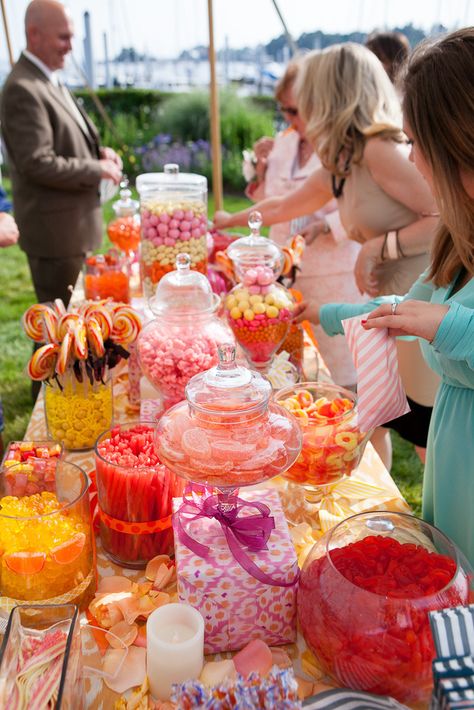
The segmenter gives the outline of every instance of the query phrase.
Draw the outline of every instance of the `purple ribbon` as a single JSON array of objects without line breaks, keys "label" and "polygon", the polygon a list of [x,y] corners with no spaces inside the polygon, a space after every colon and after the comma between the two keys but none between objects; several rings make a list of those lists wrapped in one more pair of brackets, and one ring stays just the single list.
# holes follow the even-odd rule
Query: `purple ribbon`
[{"label": "purple ribbon", "polygon": [[[212,494],[199,497],[191,490],[192,497],[188,497],[190,492],[187,487],[183,495],[183,502],[177,512],[177,523],[178,537],[181,543],[201,558],[206,558],[209,553],[209,547],[199,542],[189,535],[184,526],[202,518],[215,519],[221,526],[232,555],[244,570],[263,583],[270,586],[291,587],[296,583],[299,577],[298,569],[292,581],[279,580],[274,578],[259,568],[243,548],[253,551],[268,550],[267,543],[271,533],[275,528],[275,522],[269,507],[263,503],[246,501],[234,495],[227,496]],[[247,507],[258,511],[256,514],[239,517],[239,513]]]}]

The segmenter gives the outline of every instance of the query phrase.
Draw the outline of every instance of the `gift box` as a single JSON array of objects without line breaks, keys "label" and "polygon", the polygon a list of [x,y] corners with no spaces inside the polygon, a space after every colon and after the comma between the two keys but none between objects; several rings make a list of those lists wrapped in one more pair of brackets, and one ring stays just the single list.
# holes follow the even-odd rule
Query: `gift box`
[{"label": "gift box", "polygon": [[[253,639],[261,639],[271,646],[295,642],[296,636],[296,600],[298,565],[295,550],[290,538],[288,527],[277,491],[268,489],[242,493],[239,497],[245,501],[263,503],[270,508],[275,524],[267,543],[267,549],[256,551],[245,549],[245,553],[256,566],[275,581],[284,582],[289,586],[264,583],[251,574],[237,561],[232,553],[221,525],[215,518],[199,517],[187,521],[179,510],[183,499],[173,499],[173,523],[179,600],[200,610],[205,622],[205,653],[214,653],[240,649]],[[179,515],[189,537],[208,547],[207,556],[201,557],[190,549],[180,540],[178,519]],[[252,515],[256,512],[250,508],[241,515]]]}]

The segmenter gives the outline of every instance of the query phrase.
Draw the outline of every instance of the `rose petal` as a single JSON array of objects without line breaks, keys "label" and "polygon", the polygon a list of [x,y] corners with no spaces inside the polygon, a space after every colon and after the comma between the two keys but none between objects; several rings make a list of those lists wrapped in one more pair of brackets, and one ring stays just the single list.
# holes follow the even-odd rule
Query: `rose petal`
[{"label": "rose petal", "polygon": [[162,563],[169,567],[171,563],[171,558],[167,555],[158,555],[150,560],[147,564],[145,572],[145,575],[147,579],[153,582],[155,580],[157,572]]},{"label": "rose petal", "polygon": [[172,580],[175,574],[175,568],[173,567],[168,568],[165,564],[161,564],[158,570],[152,587],[156,590],[160,590],[165,588]]},{"label": "rose petal", "polygon": [[99,583],[97,590],[97,593],[102,594],[126,592],[130,592],[132,587],[132,581],[127,578],[123,576],[113,575],[113,576],[102,578]]},{"label": "rose petal", "polygon": [[[138,626],[135,624],[129,624],[124,620],[119,622],[110,628],[108,633],[106,633],[106,637],[109,643],[112,648],[122,648],[124,645],[128,647],[134,643],[138,633]],[[118,642],[116,637],[118,637],[119,641]]]},{"label": "rose petal", "polygon": [[146,627],[146,623],[145,625],[138,627],[138,633],[134,641],[134,645],[141,647],[146,648],[147,642]]},{"label": "rose petal", "polygon": [[122,659],[123,653],[127,654],[117,677],[113,678],[104,677],[104,681],[109,688],[114,691],[121,694],[133,687],[140,686],[144,679],[146,672],[146,649],[135,646],[131,646],[126,650],[109,649],[105,654],[103,668],[107,671],[109,675],[113,675],[114,670]]}]

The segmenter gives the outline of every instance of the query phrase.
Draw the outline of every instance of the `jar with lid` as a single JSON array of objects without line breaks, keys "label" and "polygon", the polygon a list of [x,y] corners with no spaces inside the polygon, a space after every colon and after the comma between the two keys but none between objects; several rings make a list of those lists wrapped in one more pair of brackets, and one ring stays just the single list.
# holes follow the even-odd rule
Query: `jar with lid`
[{"label": "jar with lid", "polygon": [[218,364],[217,351],[219,344],[233,341],[232,333],[225,321],[221,320],[217,314],[220,303],[219,297],[213,294],[210,283],[205,276],[191,269],[191,256],[186,253],[179,253],[176,259],[176,270],[164,276],[158,285],[155,295],[149,301],[149,306],[155,317],[141,331],[137,346],[140,363],[143,372],[153,385],[159,389],[163,396],[163,405],[165,409],[184,399],[185,387],[191,377]]},{"label": "jar with lid", "polygon": [[270,479],[289,468],[296,459],[301,449],[301,432],[296,419],[286,410],[271,399],[272,390],[269,381],[257,372],[238,365],[235,360],[235,345],[225,344],[219,347],[219,364],[207,371],[194,376],[186,387],[186,399],[166,412],[158,422],[155,442],[158,455],[168,468],[188,480],[229,492]]},{"label": "jar with lid", "polygon": [[148,173],[137,176],[137,189],[140,195],[141,217],[141,275],[144,294],[148,298],[154,294],[157,284],[164,275],[173,270],[176,257],[181,251],[190,254],[191,268],[206,274],[207,270],[207,180],[203,175],[180,173],[178,164],[166,164],[163,173]]},{"label": "jar with lid", "polygon": [[115,215],[108,225],[107,231],[110,241],[119,249],[125,252],[128,256],[130,261],[134,261],[137,253],[140,241],[140,226],[139,201],[132,199],[132,192],[128,186],[128,180],[121,181],[120,199],[111,204]]},{"label": "jar with lid", "polygon": [[225,299],[225,312],[236,339],[243,349],[251,365],[257,369],[268,370],[276,351],[286,337],[291,321],[295,303],[292,294],[277,282],[284,266],[284,257],[282,251],[273,241],[260,235],[259,231],[262,224],[262,218],[259,212],[253,211],[249,218],[250,236],[241,238],[229,245],[227,254],[234,266],[235,275],[238,282]]},{"label": "jar with lid", "polygon": [[91,255],[86,258],[84,266],[84,291],[86,300],[101,300],[109,298],[116,302],[130,303],[129,265],[127,261],[127,257],[116,249],[110,249],[104,254]]}]

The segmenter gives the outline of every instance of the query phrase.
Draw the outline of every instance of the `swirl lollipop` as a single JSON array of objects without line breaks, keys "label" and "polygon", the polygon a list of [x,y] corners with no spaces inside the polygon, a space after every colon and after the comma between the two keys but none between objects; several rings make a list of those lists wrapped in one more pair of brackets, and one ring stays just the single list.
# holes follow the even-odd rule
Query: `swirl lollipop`
[{"label": "swirl lollipop", "polygon": [[130,344],[136,340],[141,329],[141,320],[137,313],[129,306],[123,305],[116,309],[114,315],[112,332],[111,337],[114,341],[124,345]]},{"label": "swirl lollipop", "polygon": [[63,340],[68,330],[72,330],[78,321],[79,317],[76,313],[66,313],[59,317],[57,328],[57,332],[58,338],[61,342]]},{"label": "swirl lollipop", "polygon": [[84,316],[87,324],[89,319],[94,318],[100,327],[103,340],[106,341],[111,335],[113,327],[113,318],[107,307],[103,304],[91,304],[84,310]]},{"label": "swirl lollipop", "polygon": [[65,373],[70,361],[72,353],[73,346],[74,336],[71,330],[68,330],[65,334],[60,346],[60,349],[56,365],[56,372],[58,375],[62,375]]},{"label": "swirl lollipop", "polygon": [[44,341],[44,326],[43,315],[51,310],[44,304],[34,304],[26,310],[22,317],[22,324],[25,332],[28,337],[36,342],[40,342]]},{"label": "swirl lollipop", "polygon": [[99,358],[103,356],[105,352],[104,341],[101,328],[96,318],[91,317],[87,319],[86,327],[88,344],[93,354]]},{"label": "swirl lollipop", "polygon": [[66,314],[66,308],[62,299],[58,298],[54,300],[53,307],[54,311],[58,317],[60,317]]},{"label": "swirl lollipop", "polygon": [[74,352],[77,358],[81,360],[86,360],[88,355],[87,333],[85,324],[83,319],[79,319],[75,326],[73,331],[74,337],[73,344],[74,342]]},{"label": "swirl lollipop", "polygon": [[57,342],[58,338],[57,333],[57,329],[58,317],[55,312],[48,308],[49,309],[42,314],[44,336],[43,340],[50,343]]},{"label": "swirl lollipop", "polygon": [[57,356],[60,348],[58,344],[54,343],[48,343],[34,352],[27,366],[27,371],[30,378],[37,381],[45,380],[54,375]]}]

